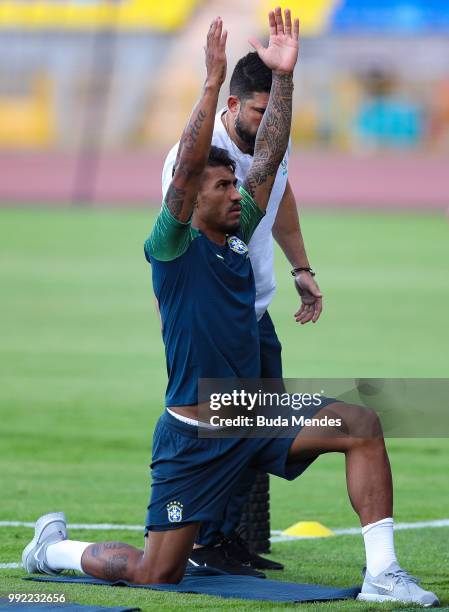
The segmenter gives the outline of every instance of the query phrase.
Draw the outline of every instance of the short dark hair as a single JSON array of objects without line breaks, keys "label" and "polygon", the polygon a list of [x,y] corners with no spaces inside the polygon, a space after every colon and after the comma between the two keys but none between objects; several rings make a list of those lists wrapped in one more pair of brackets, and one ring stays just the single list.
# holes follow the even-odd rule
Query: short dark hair
[{"label": "short dark hair", "polygon": [[272,82],[272,72],[262,61],[256,52],[251,52],[239,60],[234,69],[230,83],[230,94],[236,96],[242,100],[249,98],[255,93],[270,93]]},{"label": "short dark hair", "polygon": [[217,167],[222,166],[226,167],[232,171],[232,173],[235,173],[236,167],[236,162],[231,158],[226,150],[215,146],[211,146],[206,166],[213,167]]},{"label": "short dark hair", "polygon": [[[207,161],[206,166],[212,167],[216,167],[223,166],[229,168],[234,174],[236,169],[236,162],[231,158],[226,150],[212,145],[210,149]],[[175,162],[172,171],[172,177],[174,176],[177,166]]]}]

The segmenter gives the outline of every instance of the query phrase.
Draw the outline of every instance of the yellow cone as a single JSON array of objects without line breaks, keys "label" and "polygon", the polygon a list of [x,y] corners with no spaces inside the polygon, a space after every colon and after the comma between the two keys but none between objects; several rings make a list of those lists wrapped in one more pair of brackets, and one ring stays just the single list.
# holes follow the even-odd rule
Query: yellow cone
[{"label": "yellow cone", "polygon": [[302,521],[293,525],[282,532],[283,535],[299,537],[305,537],[309,538],[320,537],[327,537],[335,535],[332,531],[320,523],[315,521]]}]

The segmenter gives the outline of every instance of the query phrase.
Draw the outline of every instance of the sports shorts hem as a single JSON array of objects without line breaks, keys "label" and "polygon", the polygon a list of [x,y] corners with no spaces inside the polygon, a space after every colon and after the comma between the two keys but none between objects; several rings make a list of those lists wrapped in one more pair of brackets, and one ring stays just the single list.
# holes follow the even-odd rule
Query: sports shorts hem
[{"label": "sports shorts hem", "polygon": [[[297,478],[312,464],[316,457],[293,463],[288,461],[289,451],[296,436],[304,426],[298,424],[291,437],[281,438],[218,438],[212,439],[198,437],[198,427],[181,422],[167,412],[160,417],[154,433],[152,472],[152,492],[146,520],[146,531],[165,531],[179,529],[192,522],[219,521],[223,519],[226,506],[241,473],[249,467],[289,480]],[[324,405],[313,407],[304,416],[311,418],[328,405],[337,401],[329,398]]]}]

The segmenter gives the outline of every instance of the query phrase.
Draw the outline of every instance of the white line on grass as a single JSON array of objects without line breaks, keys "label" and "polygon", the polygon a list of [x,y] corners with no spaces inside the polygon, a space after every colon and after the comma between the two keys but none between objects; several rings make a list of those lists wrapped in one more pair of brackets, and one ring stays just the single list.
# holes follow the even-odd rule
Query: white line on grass
[{"label": "white line on grass", "polygon": [[[70,529],[90,529],[93,531],[110,531],[114,530],[121,531],[141,531],[142,525],[111,525],[107,523],[94,523],[91,525],[74,523],[66,526]],[[401,531],[407,529],[422,529],[442,527],[449,527],[449,519],[443,519],[435,521],[419,521],[415,523],[397,523],[394,527],[396,531]],[[271,543],[285,542],[291,542],[295,540],[309,540],[314,538],[299,537],[297,536],[284,536],[278,528],[271,531]],[[21,521],[0,521],[0,527],[34,527],[34,523],[29,523]],[[335,535],[360,535],[360,527],[350,527],[347,529],[333,529]],[[22,567],[22,563],[0,563],[0,570],[5,569],[17,569]]]},{"label": "white line on grass", "polygon": [[[114,530],[121,531],[140,531],[143,529],[141,525],[126,525],[104,524],[68,524],[69,529],[108,531]],[[409,523],[398,523],[394,525],[395,530],[413,530],[427,528],[432,528],[449,527],[449,519],[440,519],[442,520],[425,521]],[[293,536],[284,536],[280,530],[271,530],[271,542],[275,543],[307,539],[312,539],[312,538]],[[0,521],[0,527],[25,527],[34,528],[35,523],[31,522],[13,521]],[[336,535],[358,535],[362,532],[360,528],[347,528],[345,529],[336,529],[332,531]],[[15,569],[23,567],[20,563],[0,563],[0,570],[5,569]]]},{"label": "white line on grass", "polygon": [[[144,529],[143,525],[100,524],[68,524],[67,527],[71,529],[102,531],[111,531],[115,530],[122,531],[143,531]],[[35,528],[35,522],[9,521],[0,521],[0,527],[26,527]]]},{"label": "white line on grass", "polygon": [[[88,529],[92,531],[139,531],[143,530],[143,525],[116,525],[112,523],[71,523],[66,527],[69,529]],[[428,527],[449,527],[449,519],[440,519],[433,521],[420,521],[413,523],[396,523],[394,527],[399,531],[403,529],[424,529]],[[23,521],[0,521],[0,527],[27,527],[34,528],[35,523]],[[360,533],[360,527],[351,527],[347,529],[333,529],[334,535],[352,535]],[[283,532],[279,529],[271,529],[271,536],[280,536]],[[283,536],[291,538],[298,539],[299,536]],[[303,539],[301,536],[299,539]]]},{"label": "white line on grass", "polygon": [[[67,524],[68,529],[73,529],[99,531],[143,531],[143,525],[138,525],[108,524],[107,523],[97,524],[75,524]],[[449,519],[440,519],[442,520],[422,521],[418,522],[396,523],[394,526],[395,530],[417,529],[447,527],[449,526]],[[0,527],[25,527],[34,528],[35,522],[11,521],[0,521]],[[345,529],[334,529],[333,532],[336,535],[356,535],[360,534],[360,528],[347,528]],[[288,539],[306,539],[301,536],[283,536],[281,530],[271,530],[272,541],[278,541],[277,536]]]},{"label": "white line on grass", "polygon": [[[442,519],[439,520],[403,523],[397,523],[393,526],[395,530],[413,530],[427,528],[432,528],[449,527],[449,519]],[[316,539],[314,538],[299,536],[292,536],[282,535],[282,531],[277,530],[272,532],[271,542],[274,543],[306,539]],[[335,535],[361,535],[361,528],[356,528],[336,529],[332,530]]]}]

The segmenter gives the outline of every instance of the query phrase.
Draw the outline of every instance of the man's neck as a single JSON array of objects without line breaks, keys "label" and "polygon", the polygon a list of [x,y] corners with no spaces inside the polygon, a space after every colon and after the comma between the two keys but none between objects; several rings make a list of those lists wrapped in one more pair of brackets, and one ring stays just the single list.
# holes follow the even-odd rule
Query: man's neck
[{"label": "man's neck", "polygon": [[203,234],[211,241],[223,247],[226,243],[226,233],[222,232],[223,231],[215,230],[211,229],[204,224],[201,220],[195,219],[195,215],[192,219],[192,226],[196,228]]},{"label": "man's neck", "polygon": [[235,129],[235,124],[229,111],[225,111],[221,117],[221,120],[224,126],[229,137],[234,143],[243,153],[248,154],[252,154],[253,152],[250,146],[241,139],[238,135]]}]

